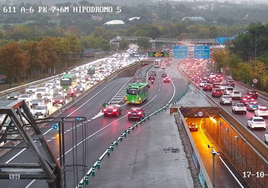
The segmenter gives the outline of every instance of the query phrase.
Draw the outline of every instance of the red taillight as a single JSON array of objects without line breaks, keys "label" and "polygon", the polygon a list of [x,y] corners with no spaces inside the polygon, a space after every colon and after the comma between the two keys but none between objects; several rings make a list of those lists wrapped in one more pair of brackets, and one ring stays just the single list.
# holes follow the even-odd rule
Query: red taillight
[{"label": "red taillight", "polygon": [[117,110],[118,109],[113,109],[113,112],[116,112]]},{"label": "red taillight", "polygon": [[139,115],[143,114],[141,113],[143,112],[138,112]]},{"label": "red taillight", "polygon": [[254,101],[254,99],[250,99],[253,101]]},{"label": "red taillight", "polygon": [[103,111],[107,111],[107,109],[103,109]]},{"label": "red taillight", "polygon": [[248,100],[244,98],[243,100],[245,101]]},{"label": "red taillight", "polygon": [[128,112],[128,114],[131,114],[131,112]]}]

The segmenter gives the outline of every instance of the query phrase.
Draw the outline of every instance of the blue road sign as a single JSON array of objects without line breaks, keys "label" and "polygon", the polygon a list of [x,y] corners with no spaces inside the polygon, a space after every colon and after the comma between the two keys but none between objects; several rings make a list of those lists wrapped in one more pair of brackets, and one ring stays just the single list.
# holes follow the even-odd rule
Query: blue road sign
[{"label": "blue road sign", "polygon": [[210,57],[210,47],[208,46],[195,46],[194,49],[194,58],[199,59],[209,59]]},{"label": "blue road sign", "polygon": [[188,58],[188,46],[174,46],[173,49],[173,58],[175,59],[184,58]]},{"label": "blue road sign", "polygon": [[58,128],[58,124],[55,124],[51,127],[55,130],[59,129]]},{"label": "blue road sign", "polygon": [[223,44],[227,41],[227,37],[217,37],[217,43],[219,44]]},{"label": "blue road sign", "polygon": [[82,118],[77,118],[79,117],[75,118],[76,121],[80,121],[81,119]]}]

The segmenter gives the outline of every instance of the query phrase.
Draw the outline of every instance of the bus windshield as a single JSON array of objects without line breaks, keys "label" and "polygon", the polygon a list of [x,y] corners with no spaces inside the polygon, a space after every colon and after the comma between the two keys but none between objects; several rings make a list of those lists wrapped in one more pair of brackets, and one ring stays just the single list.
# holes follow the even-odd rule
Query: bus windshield
[{"label": "bus windshield", "polygon": [[60,84],[63,85],[71,85],[72,81],[71,79],[67,78],[62,78]]},{"label": "bus windshield", "polygon": [[127,94],[131,95],[135,95],[139,94],[139,89],[135,89],[132,88],[128,89],[127,90]]}]

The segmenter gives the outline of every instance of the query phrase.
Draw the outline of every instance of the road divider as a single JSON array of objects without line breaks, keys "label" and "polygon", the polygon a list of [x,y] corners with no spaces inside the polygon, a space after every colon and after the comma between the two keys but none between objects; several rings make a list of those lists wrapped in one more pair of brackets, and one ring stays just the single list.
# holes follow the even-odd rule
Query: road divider
[{"label": "road divider", "polygon": [[155,116],[159,113],[162,112],[166,111],[170,106],[175,104],[188,92],[189,88],[189,84],[188,83],[184,91],[173,100],[170,101],[165,105],[160,108],[154,110],[154,112],[146,116],[137,122],[126,130],[113,142],[111,144],[108,148],[94,164],[88,171],[81,180],[76,188],[84,188],[84,186],[88,185],[87,182],[87,177],[91,176],[95,176],[95,169],[97,168],[94,168],[94,175],[92,174],[93,172],[93,167],[94,167],[103,160],[105,156],[107,156],[109,157],[114,149],[114,145],[117,146],[118,146],[119,142],[121,142],[123,141],[123,137],[127,137],[127,134],[130,134],[132,130],[133,131],[140,125],[147,121],[145,120],[150,120],[150,117]]}]

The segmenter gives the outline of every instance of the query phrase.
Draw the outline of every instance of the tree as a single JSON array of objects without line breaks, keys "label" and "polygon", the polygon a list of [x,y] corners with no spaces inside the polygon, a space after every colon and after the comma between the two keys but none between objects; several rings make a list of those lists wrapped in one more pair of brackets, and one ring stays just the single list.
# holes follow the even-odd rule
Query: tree
[{"label": "tree", "polygon": [[149,48],[151,44],[150,43],[149,39],[147,38],[141,37],[143,38],[138,38],[137,42],[138,46],[143,47],[145,49]]},{"label": "tree", "polygon": [[128,48],[128,47],[130,43],[128,40],[122,39],[119,43],[119,48],[120,50],[124,50],[124,49]]},{"label": "tree", "polygon": [[226,50],[221,50],[214,52],[212,55],[212,56],[216,63],[216,70],[217,72],[221,72],[221,69],[224,68],[228,67],[228,62],[229,52]]},{"label": "tree", "polygon": [[3,46],[0,50],[0,68],[4,73],[6,75],[7,79],[10,83],[12,83],[16,81],[19,81],[25,77],[25,74],[29,66],[28,64],[29,60],[29,56],[27,52],[21,49],[18,43],[13,41],[8,44]]}]

